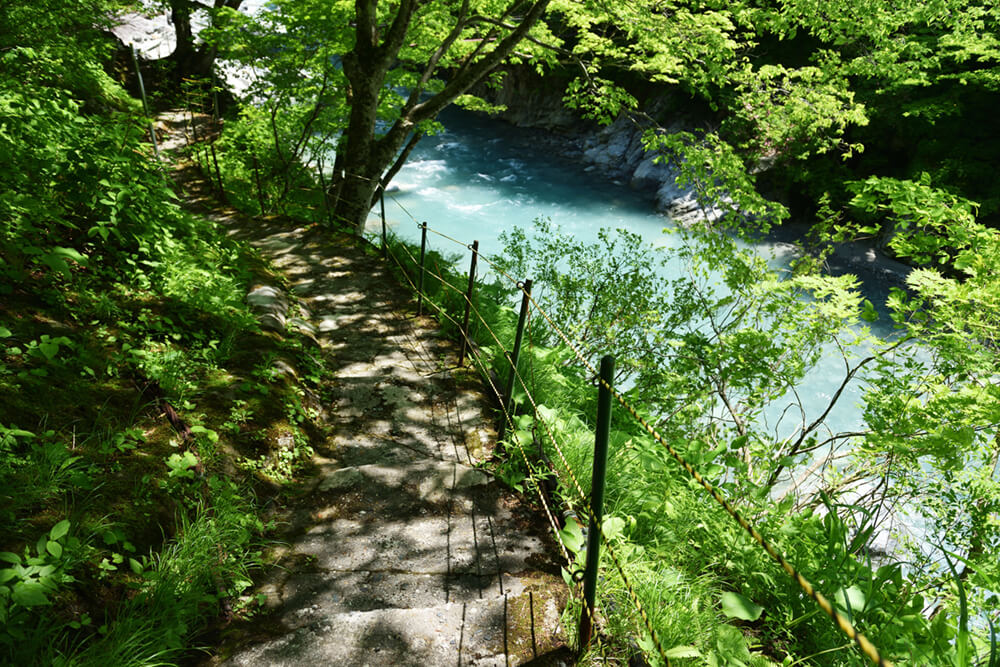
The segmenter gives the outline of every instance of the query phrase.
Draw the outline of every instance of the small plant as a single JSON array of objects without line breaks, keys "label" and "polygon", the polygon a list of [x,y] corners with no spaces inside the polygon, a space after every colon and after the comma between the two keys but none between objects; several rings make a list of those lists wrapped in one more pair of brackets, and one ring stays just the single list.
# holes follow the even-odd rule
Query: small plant
[{"label": "small plant", "polygon": [[145,441],[145,437],[141,429],[134,428],[130,428],[123,431],[115,431],[109,434],[107,438],[102,440],[98,447],[98,451],[103,455],[111,454],[116,452],[122,454],[132,451],[140,444]]},{"label": "small plant", "polygon": [[229,418],[222,425],[223,429],[235,435],[239,434],[243,427],[251,421],[254,415],[254,411],[249,405],[248,401],[236,398],[230,411]]},{"label": "small plant", "polygon": [[62,585],[73,582],[74,578],[69,573],[70,552],[79,546],[79,540],[68,535],[71,525],[70,520],[62,520],[56,524],[45,534],[41,535],[34,547],[26,546],[22,556],[12,552],[0,552],[0,561],[8,566],[0,570],[0,623],[5,628],[0,634],[0,643],[8,644],[26,639],[27,626],[31,621],[33,608],[51,605],[53,597]]},{"label": "small plant", "polygon": [[195,469],[199,463],[197,456],[189,450],[182,453],[175,453],[170,455],[165,462],[170,471],[167,477],[182,479],[194,479],[196,475]]},{"label": "small plant", "polygon": [[275,357],[274,353],[270,353],[265,355],[263,360],[255,366],[252,372],[252,376],[265,383],[273,383],[280,377],[281,372],[274,363]]}]

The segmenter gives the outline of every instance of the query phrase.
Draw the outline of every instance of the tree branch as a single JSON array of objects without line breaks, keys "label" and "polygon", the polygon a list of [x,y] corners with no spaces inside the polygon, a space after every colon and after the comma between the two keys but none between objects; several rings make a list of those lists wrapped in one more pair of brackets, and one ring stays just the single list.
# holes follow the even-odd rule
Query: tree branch
[{"label": "tree branch", "polygon": [[380,181],[383,192],[393,178],[400,170],[408,158],[410,154],[422,137],[423,133],[416,130],[391,167],[386,172]]},{"label": "tree branch", "polygon": [[402,0],[384,41],[378,48],[379,56],[379,69],[388,69],[397,56],[405,40],[414,14],[420,3],[416,0]]},{"label": "tree branch", "polygon": [[466,20],[469,9],[469,0],[463,0],[455,25],[436,51],[431,56],[418,83],[413,88],[410,96],[402,110],[403,116],[417,104],[422,93],[441,59],[450,49],[467,25]]},{"label": "tree branch", "polygon": [[465,72],[456,76],[438,93],[424,103],[416,105],[411,112],[411,120],[415,124],[432,118],[458,96],[464,93],[496,67],[507,57],[543,16],[550,0],[536,0],[516,28],[489,53],[476,63],[471,64]]}]

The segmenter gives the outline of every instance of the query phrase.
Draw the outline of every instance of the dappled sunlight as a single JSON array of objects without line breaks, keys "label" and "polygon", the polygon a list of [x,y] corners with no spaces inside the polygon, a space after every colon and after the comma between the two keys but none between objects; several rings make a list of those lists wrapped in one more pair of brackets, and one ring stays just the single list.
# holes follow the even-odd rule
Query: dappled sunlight
[{"label": "dappled sunlight", "polygon": [[523,503],[501,491],[491,477],[473,466],[489,455],[494,438],[486,398],[466,380],[458,381],[446,371],[456,368],[456,349],[426,320],[410,316],[411,298],[378,263],[353,246],[321,233],[275,229],[273,219],[255,233],[246,233],[258,223],[230,214],[221,217],[287,277],[286,285],[256,284],[246,297],[264,328],[280,334],[291,328],[311,338],[329,376],[322,390],[329,419],[327,436],[315,459],[316,474],[311,493],[300,502],[301,519],[277,555],[282,566],[270,574],[259,588],[271,613],[249,632],[259,641],[235,645],[231,664],[352,664],[372,660],[382,664],[518,664],[559,647],[564,642],[558,620],[567,595],[551,555],[555,551],[543,523]]}]

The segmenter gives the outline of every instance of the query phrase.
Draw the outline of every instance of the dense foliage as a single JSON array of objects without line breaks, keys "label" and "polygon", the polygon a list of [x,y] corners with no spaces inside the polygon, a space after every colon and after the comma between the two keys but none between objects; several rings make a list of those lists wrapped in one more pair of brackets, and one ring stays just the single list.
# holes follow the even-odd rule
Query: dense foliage
[{"label": "dense foliage", "polygon": [[[263,526],[254,501],[254,478],[284,482],[309,446],[301,427],[308,419],[300,397],[270,372],[280,354],[295,363],[302,346],[262,337],[243,299],[252,273],[267,273],[249,249],[227,238],[220,226],[181,209],[167,165],[155,160],[141,106],[118,82],[125,62],[115,41],[102,31],[112,6],[100,0],[0,3],[0,663],[15,665],[173,665],[189,650],[192,636],[228,607],[239,609],[238,595],[251,584],[247,572],[259,558],[258,536]],[[294,435],[295,451],[272,452],[269,432]],[[166,418],[175,414],[180,432]],[[229,387],[243,386],[235,399]]]},{"label": "dense foliage", "polygon": [[[525,65],[567,81],[565,103],[598,122],[644,115],[645,103],[661,95],[683,100],[702,117],[697,130],[667,132],[668,117],[643,117],[646,148],[672,165],[714,221],[689,230],[671,252],[650,250],[628,233],[605,232],[599,245],[583,245],[542,222],[535,232],[510,230],[500,267],[536,279],[538,300],[589,359],[613,351],[628,399],[772,536],[806,574],[893,659],[918,664],[992,664],[991,635],[1000,610],[995,552],[1000,545],[1000,359],[1000,237],[994,109],[1000,101],[1000,11],[994,3],[954,0],[920,4],[891,2],[568,2],[279,1],[254,18],[238,13],[239,2],[216,0],[199,49],[174,62],[202,73],[216,56],[253,74],[241,108],[203,164],[239,204],[264,211],[303,210],[302,187],[317,219],[332,217],[361,230],[377,189],[385,187],[446,104],[489,109],[469,92],[476,83],[499,84],[501,65]],[[298,425],[309,418],[298,393],[283,393],[278,414],[268,414],[257,397],[279,389],[260,348],[296,357],[301,349],[260,337],[241,299],[255,259],[212,224],[183,212],[144,138],[146,120],[115,78],[115,45],[100,30],[113,6],[104,0],[0,3],[0,144],[0,520],[0,657],[9,662],[144,664],[174,659],[215,604],[249,585],[243,573],[258,528],[244,484],[255,475],[286,482],[307,445]],[[708,502],[642,429],[618,416],[607,532],[672,658],[717,664],[861,664],[863,659],[718,508]],[[535,409],[517,388],[521,417],[506,444],[513,455],[497,472],[513,486],[530,490],[531,467],[561,458],[540,435],[541,417],[567,446],[567,466],[586,484],[593,396],[585,375],[560,337],[536,320],[522,366],[544,404]],[[866,302],[852,276],[828,277],[818,271],[830,242],[867,236],[917,268],[883,305]],[[733,241],[793,217],[811,222],[815,252],[781,275]],[[618,573],[606,566],[604,610],[613,647],[625,654],[632,636],[652,661],[658,657]],[[809,410],[800,397],[819,358],[839,358],[826,405]],[[511,333],[510,286],[498,282],[479,304],[494,331]],[[159,419],[164,401],[192,416],[194,445],[178,441]],[[484,328],[475,333],[490,371],[506,372],[503,345]],[[263,433],[278,424],[296,434],[294,453],[271,457]],[[863,411],[859,426],[841,430],[829,415],[851,400]],[[686,267],[685,277],[669,282],[645,279],[668,256]],[[452,275],[457,290],[430,289],[440,306],[458,312],[464,278]],[[520,468],[514,450],[541,442],[545,456]],[[249,340],[256,352],[241,356],[238,342]],[[176,16],[194,5],[169,2]],[[240,386],[236,400],[220,386]]]}]

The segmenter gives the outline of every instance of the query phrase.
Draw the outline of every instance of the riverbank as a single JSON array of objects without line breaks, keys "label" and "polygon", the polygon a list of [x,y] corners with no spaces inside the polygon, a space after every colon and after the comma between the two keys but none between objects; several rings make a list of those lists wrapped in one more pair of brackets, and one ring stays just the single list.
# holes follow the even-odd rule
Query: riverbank
[{"label": "riverbank", "polygon": [[[584,172],[597,174],[614,184],[630,187],[637,196],[681,226],[692,224],[704,216],[691,190],[677,187],[675,170],[643,149],[642,135],[652,124],[649,119],[656,119],[666,131],[693,131],[701,123],[685,109],[685,99],[668,95],[653,99],[635,116],[623,113],[611,125],[603,126],[583,118],[565,107],[561,86],[565,83],[557,77],[545,79],[524,67],[509,70],[500,89],[483,88],[478,91],[492,103],[507,107],[497,118],[501,121],[533,133],[533,141],[567,160],[578,163]],[[877,298],[886,295],[891,287],[904,288],[912,267],[896,260],[880,249],[875,239],[831,244],[833,249],[827,261],[827,269],[833,275],[854,274],[862,281],[866,292]],[[775,228],[760,241],[764,244],[772,246],[779,255],[790,256],[798,253],[809,232],[810,222],[803,220],[793,220]]]}]

